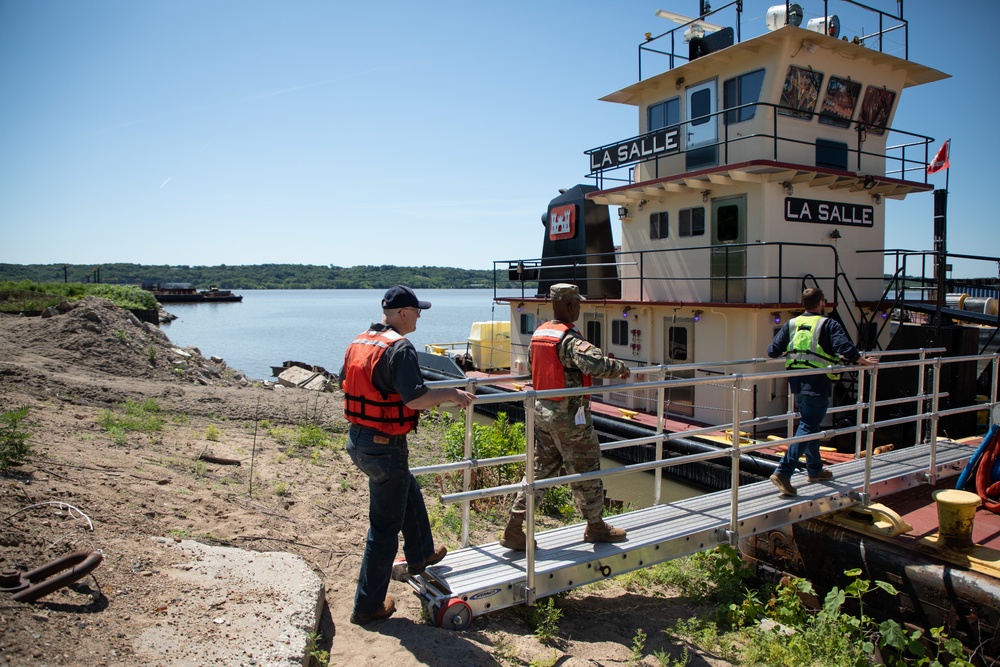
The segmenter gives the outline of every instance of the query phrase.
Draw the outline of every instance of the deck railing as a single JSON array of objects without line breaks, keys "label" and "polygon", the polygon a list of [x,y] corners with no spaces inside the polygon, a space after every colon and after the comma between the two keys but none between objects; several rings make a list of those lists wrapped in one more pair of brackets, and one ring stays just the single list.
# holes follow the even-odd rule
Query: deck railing
[{"label": "deck railing", "polygon": [[[730,152],[744,142],[765,139],[771,145],[768,153],[755,149],[754,159],[787,162],[809,168],[824,167],[854,173],[865,172],[877,177],[874,169],[864,167],[866,158],[885,165],[882,175],[903,180],[915,175],[915,182],[928,183],[927,165],[930,161],[933,138],[890,127],[845,120],[848,138],[843,143],[843,164],[819,164],[815,161],[801,163],[801,153],[789,154],[799,147],[816,148],[816,140],[797,138],[793,135],[801,135],[801,122],[823,117],[822,113],[766,102],[755,102],[731,107],[685,121],[666,129],[671,132],[676,130],[679,136],[687,133],[688,126],[703,125],[708,118],[720,128],[722,136],[716,141],[697,145],[694,150],[701,152],[713,148],[721,151],[719,159],[703,168],[730,165]],[[661,169],[661,164],[687,152],[682,142],[677,151],[666,154],[656,153],[640,160],[622,162],[606,168],[593,168],[589,176],[600,190],[636,183],[633,167],[638,164],[653,163],[652,173],[647,173],[643,181],[680,175],[688,169]],[[625,143],[646,141],[653,143],[654,136],[664,133],[663,127],[627,139],[585,150],[591,165],[594,157]],[[754,117],[736,122],[728,120],[746,110],[769,114],[770,132],[748,132],[747,128],[761,122]],[[866,141],[877,144],[882,142],[867,138],[870,133],[885,134],[885,149],[879,152],[863,149]],[[792,132],[781,133],[784,123],[791,123]]]},{"label": "deck railing", "polygon": [[[412,468],[414,476],[463,470],[463,491],[442,496],[442,503],[462,503],[462,546],[468,546],[471,501],[524,491],[526,495],[527,577],[528,605],[533,603],[535,567],[535,490],[636,472],[654,472],[654,504],[660,504],[661,470],[669,467],[728,457],[731,465],[731,519],[723,540],[735,545],[740,537],[739,483],[741,455],[782,445],[854,434],[856,439],[855,457],[866,456],[864,489],[855,495],[858,502],[867,507],[871,498],[871,469],[876,431],[907,423],[917,423],[916,444],[930,444],[926,481],[930,485],[936,482],[936,447],[940,417],[987,410],[990,425],[998,419],[997,373],[1000,369],[1000,354],[941,357],[942,349],[918,349],[877,353],[881,364],[874,366],[829,367],[828,372],[859,373],[859,384],[867,387],[854,404],[831,408],[829,413],[854,412],[857,424],[794,437],[792,426],[796,417],[790,393],[787,413],[741,421],[737,397],[743,386],[817,373],[815,369],[718,375],[704,378],[664,380],[667,366],[636,368],[632,372],[655,378],[649,381],[591,387],[537,391],[531,390],[477,396],[474,404],[522,401],[525,415],[526,454],[475,460],[472,455],[473,409],[466,410],[464,458],[455,462]],[[611,469],[536,480],[534,473],[535,440],[534,433],[534,408],[537,401],[556,397],[601,395],[612,391],[658,391],[657,426],[653,434],[600,445],[602,451],[629,446],[653,444],[657,447],[655,460]],[[726,423],[689,429],[679,433],[664,432],[663,400],[666,389],[708,383],[728,382],[734,396],[731,419]],[[940,410],[939,378],[945,365],[965,362],[984,362],[992,365],[991,393],[987,402]],[[879,372],[913,367],[929,374],[929,383],[925,384],[922,373],[912,396],[876,401]],[[471,470],[506,464],[524,462],[526,475],[521,483],[471,490]],[[721,433],[727,434],[731,445],[716,450],[662,459],[663,444],[674,439]],[[740,436],[743,427],[786,422],[786,436],[777,440],[746,442]],[[472,392],[478,384],[487,384],[503,380],[524,380],[524,375],[427,383],[434,387],[463,387]],[[875,412],[881,407],[911,403],[917,408],[914,415],[878,420]],[[777,363],[781,360],[754,359],[719,363],[737,365]],[[892,361],[892,356],[911,355],[916,359]]]},{"label": "deck railing", "polygon": [[[725,303],[747,303],[745,295],[753,283],[776,284],[776,289],[768,292],[765,298],[752,300],[779,303],[797,303],[801,297],[803,274],[799,269],[803,264],[810,267],[810,279],[823,282],[831,295],[840,293],[838,282],[844,280],[837,248],[834,244],[772,241],[756,241],[721,245],[704,245],[644,250],[623,250],[599,254],[602,259],[612,258],[619,271],[616,279],[620,281],[624,292],[631,285],[638,283],[638,291],[643,299],[649,299],[650,287],[659,284],[673,284],[670,291],[678,301],[693,301]],[[498,295],[499,284],[508,284],[498,278],[506,271],[508,281],[521,283],[521,299],[530,297],[525,291],[529,286],[533,289],[537,282],[569,282],[577,284],[591,279],[589,270],[602,264],[590,263],[598,254],[576,254],[551,257],[494,261],[494,298]],[[712,287],[704,288],[705,298],[697,298],[677,288],[676,283],[686,283],[697,286],[719,280],[724,298],[711,298]],[[730,274],[730,257],[741,253],[745,254],[747,267],[777,267],[777,272]],[[682,276],[664,275],[663,269],[655,261],[669,262],[673,257],[684,257],[688,271]],[[721,275],[712,275],[710,258],[714,252],[725,254],[725,260],[719,263],[726,269]],[[792,274],[786,273],[789,256],[798,263]],[[691,261],[701,252],[705,261]],[[603,295],[590,293],[587,297],[599,297]],[[703,274],[693,273],[702,266]],[[767,253],[776,253],[772,260]]]},{"label": "deck railing", "polygon": [[[743,14],[743,0],[733,0],[728,3],[711,10],[703,16],[693,18],[687,22],[655,36],[649,32],[647,37],[638,47],[638,80],[643,80],[643,57],[666,57],[669,70],[690,60],[688,40],[684,38],[684,32],[699,21],[710,19],[710,23],[729,22],[722,12],[733,7],[736,16],[732,21],[735,43],[742,42]],[[902,8],[900,3],[900,16],[851,0],[823,0],[821,16],[829,16],[848,8],[857,8],[866,19],[873,13],[877,16],[877,31],[866,35],[857,35],[858,42],[869,47],[869,42],[877,40],[877,51],[884,52],[884,35],[902,30],[903,59],[908,59],[908,22],[902,18]],[[784,4],[786,17],[792,4],[791,0],[785,0]],[[856,25],[871,25],[867,20],[859,20]],[[836,12],[831,9],[831,4],[839,7]],[[679,48],[687,52],[678,52]]]}]

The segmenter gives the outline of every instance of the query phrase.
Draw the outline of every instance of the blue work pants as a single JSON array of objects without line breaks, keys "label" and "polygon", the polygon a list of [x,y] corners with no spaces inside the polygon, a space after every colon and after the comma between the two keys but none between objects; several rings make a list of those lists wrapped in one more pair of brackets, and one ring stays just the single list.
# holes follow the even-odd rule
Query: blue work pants
[{"label": "blue work pants", "polygon": [[433,538],[425,505],[418,483],[408,469],[408,450],[405,436],[392,436],[387,444],[375,443],[374,438],[387,439],[383,435],[371,429],[352,425],[349,432],[347,451],[351,459],[368,477],[370,497],[369,514],[369,528],[354,601],[354,612],[361,614],[369,614],[381,609],[387,593],[392,568],[398,549],[398,536],[401,531],[404,539],[403,551],[408,563],[423,563],[434,551]]},{"label": "blue work pants", "polygon": [[[821,473],[823,465],[820,453],[820,439],[791,443],[779,463],[776,472],[785,477],[791,477],[795,470],[800,456],[805,455],[806,461],[806,470],[808,475],[814,477]],[[822,422],[825,417],[829,404],[829,397],[805,394],[795,394],[795,405],[802,416],[794,436],[809,435],[820,431]]]}]

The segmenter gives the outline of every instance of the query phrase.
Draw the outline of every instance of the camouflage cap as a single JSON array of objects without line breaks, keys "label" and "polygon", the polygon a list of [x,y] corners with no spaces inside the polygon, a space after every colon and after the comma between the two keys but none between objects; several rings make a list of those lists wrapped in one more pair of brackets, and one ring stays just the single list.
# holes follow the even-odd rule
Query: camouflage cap
[{"label": "camouflage cap", "polygon": [[549,295],[552,300],[557,301],[577,300],[582,301],[586,299],[580,293],[577,285],[565,283],[558,283],[551,286]]}]

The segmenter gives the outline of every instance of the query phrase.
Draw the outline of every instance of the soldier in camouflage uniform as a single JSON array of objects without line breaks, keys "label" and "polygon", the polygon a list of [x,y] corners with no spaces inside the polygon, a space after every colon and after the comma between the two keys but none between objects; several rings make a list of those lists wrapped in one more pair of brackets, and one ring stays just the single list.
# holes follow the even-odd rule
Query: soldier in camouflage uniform
[{"label": "soldier in camouflage uniform", "polygon": [[[582,297],[576,285],[559,283],[550,288],[554,319],[538,327],[532,338],[529,356],[532,367],[532,379],[535,390],[592,386],[591,377],[614,378],[629,378],[630,372],[625,363],[605,356],[601,350],[587,341],[573,323],[580,317]],[[535,411],[535,450],[534,471],[536,480],[558,476],[563,466],[568,475],[600,470],[600,454],[599,443],[593,428],[588,396],[573,396],[552,400],[537,400]],[[570,484],[579,511],[588,522],[583,536],[586,542],[619,542],[625,540],[626,532],[605,523],[602,518],[604,494],[603,483],[599,479]],[[511,550],[525,550],[526,538],[523,528],[526,512],[526,498],[523,491],[517,494],[511,510],[509,520],[500,540],[500,545]],[[544,489],[536,492],[536,507],[544,495]]]}]

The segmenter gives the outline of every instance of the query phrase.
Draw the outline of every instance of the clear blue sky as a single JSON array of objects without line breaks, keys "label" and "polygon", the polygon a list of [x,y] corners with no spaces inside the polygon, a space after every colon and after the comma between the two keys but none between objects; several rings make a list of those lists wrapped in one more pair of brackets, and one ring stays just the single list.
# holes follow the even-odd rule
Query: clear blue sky
[{"label": "clear blue sky", "polygon": [[[586,149],[635,135],[635,108],[597,101],[637,79],[637,46],[646,30],[658,34],[674,25],[653,15],[658,7],[694,15],[696,0],[555,0],[387,2],[208,0],[0,0],[0,263],[254,264],[259,263],[432,265],[490,269],[492,260],[539,255],[542,231],[540,216],[558,188],[588,182]],[[949,250],[1000,256],[996,207],[989,205],[996,171],[1000,5],[991,1],[908,2],[911,59],[953,75],[953,79],[904,92],[895,125],[942,140],[953,137]],[[932,248],[932,199],[924,194],[902,203],[890,202],[887,247]],[[745,0],[744,22],[759,24],[771,1]],[[805,0],[806,17],[815,16],[822,4]],[[870,4],[891,11],[895,1],[872,0]],[[944,172],[932,178],[943,188]]]}]

